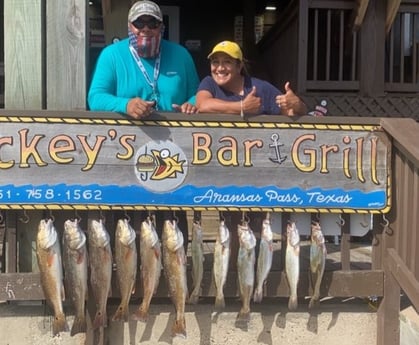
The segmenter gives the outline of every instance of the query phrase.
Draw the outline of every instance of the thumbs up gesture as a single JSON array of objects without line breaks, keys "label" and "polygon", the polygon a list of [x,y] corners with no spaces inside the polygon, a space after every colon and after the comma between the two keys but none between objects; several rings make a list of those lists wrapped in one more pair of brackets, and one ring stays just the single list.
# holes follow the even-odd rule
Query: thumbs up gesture
[{"label": "thumbs up gesture", "polygon": [[243,100],[243,112],[246,114],[259,114],[261,106],[261,98],[257,96],[256,95],[256,88],[254,85],[251,91]]},{"label": "thumbs up gesture", "polygon": [[290,86],[290,82],[286,82],[284,87],[285,93],[276,97],[276,102],[281,109],[281,114],[289,116],[299,115],[303,115],[307,113],[307,110],[305,105],[299,97],[293,91]]}]

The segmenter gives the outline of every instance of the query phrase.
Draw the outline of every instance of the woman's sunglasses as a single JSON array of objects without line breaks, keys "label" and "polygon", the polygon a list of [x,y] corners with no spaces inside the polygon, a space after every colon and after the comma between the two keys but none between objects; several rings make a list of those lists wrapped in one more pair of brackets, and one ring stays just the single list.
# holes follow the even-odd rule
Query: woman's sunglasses
[{"label": "woman's sunglasses", "polygon": [[155,29],[159,27],[161,23],[161,22],[156,19],[157,18],[153,18],[146,20],[140,18],[142,17],[138,18],[133,22],[131,23],[135,26],[134,27],[140,30],[144,28],[146,26],[150,29]]}]

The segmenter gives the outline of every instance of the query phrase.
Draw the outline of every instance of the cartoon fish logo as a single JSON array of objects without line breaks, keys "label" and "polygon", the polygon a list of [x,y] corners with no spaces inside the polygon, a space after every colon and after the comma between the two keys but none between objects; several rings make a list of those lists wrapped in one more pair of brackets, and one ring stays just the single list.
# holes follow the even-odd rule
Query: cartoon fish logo
[{"label": "cartoon fish logo", "polygon": [[159,151],[155,150],[150,151],[154,157],[154,162],[156,167],[151,177],[152,180],[163,180],[167,178],[176,178],[178,173],[184,173],[183,166],[186,161],[184,160],[180,160],[179,153],[172,156],[169,149],[163,149]]}]

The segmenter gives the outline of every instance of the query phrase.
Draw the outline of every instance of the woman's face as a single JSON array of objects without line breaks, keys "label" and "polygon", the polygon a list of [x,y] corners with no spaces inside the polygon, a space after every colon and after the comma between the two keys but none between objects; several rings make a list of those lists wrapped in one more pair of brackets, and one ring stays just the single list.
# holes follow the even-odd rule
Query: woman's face
[{"label": "woman's face", "polygon": [[233,82],[242,76],[240,74],[242,67],[242,63],[238,60],[233,58],[225,53],[219,52],[221,53],[216,53],[210,58],[211,74],[213,79],[219,86],[223,86],[232,82]]}]

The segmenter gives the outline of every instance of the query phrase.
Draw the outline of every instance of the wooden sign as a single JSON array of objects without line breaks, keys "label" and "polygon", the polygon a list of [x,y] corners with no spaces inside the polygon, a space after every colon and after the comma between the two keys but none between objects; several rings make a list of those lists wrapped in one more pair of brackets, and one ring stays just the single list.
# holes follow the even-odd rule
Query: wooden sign
[{"label": "wooden sign", "polygon": [[201,121],[198,116],[186,121],[153,120],[133,121],[122,118],[112,119],[23,117],[1,116],[0,125],[0,208],[155,209],[224,209],[299,211],[363,212],[386,213],[390,208],[389,140],[379,126],[307,124],[300,123]]}]

